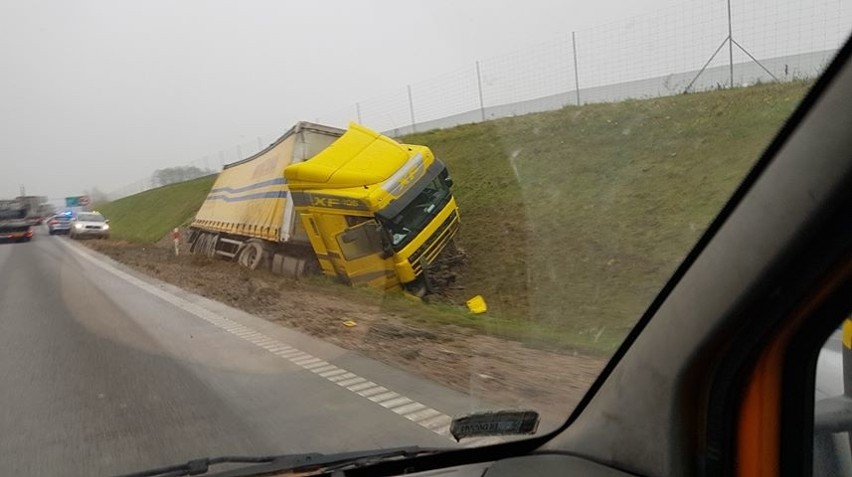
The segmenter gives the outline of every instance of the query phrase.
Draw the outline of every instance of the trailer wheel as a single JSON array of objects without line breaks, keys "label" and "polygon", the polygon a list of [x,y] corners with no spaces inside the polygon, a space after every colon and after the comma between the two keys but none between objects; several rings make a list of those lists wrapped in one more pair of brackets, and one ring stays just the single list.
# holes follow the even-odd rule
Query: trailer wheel
[{"label": "trailer wheel", "polygon": [[196,239],[191,250],[193,254],[204,255],[206,253],[204,248],[208,234],[202,232]]},{"label": "trailer wheel", "polygon": [[239,255],[238,260],[239,264],[252,270],[256,270],[262,262],[264,254],[264,249],[262,243],[256,240],[248,240]]},{"label": "trailer wheel", "polygon": [[203,236],[203,234],[199,234],[194,237],[194,239],[191,243],[190,248],[190,253],[193,254],[197,254],[199,249],[200,244]]},{"label": "trailer wheel", "polygon": [[212,234],[207,234],[207,239],[205,242],[205,253],[208,257],[213,258],[216,256],[216,248],[218,241],[218,235]]}]

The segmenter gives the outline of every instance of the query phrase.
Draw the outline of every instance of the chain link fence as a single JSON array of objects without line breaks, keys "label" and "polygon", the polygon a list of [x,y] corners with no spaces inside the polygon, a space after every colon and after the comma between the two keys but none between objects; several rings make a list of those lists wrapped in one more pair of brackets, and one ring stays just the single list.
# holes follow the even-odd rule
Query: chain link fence
[{"label": "chain link fence", "polygon": [[[556,109],[572,105],[650,98],[776,81],[816,78],[847,38],[852,28],[852,0],[732,0],[728,1],[696,2],[590,28],[566,33],[557,38],[507,54],[474,62],[469,67],[400,87],[386,93],[312,118],[318,122],[343,127],[352,120],[394,136]],[[213,170],[254,153],[274,139],[272,135],[253,144],[242,144],[188,164]],[[109,194],[116,199],[154,186],[150,177]]]},{"label": "chain link fence", "polygon": [[425,81],[408,85],[381,97],[356,103],[354,107],[321,116],[321,121],[341,125],[355,119],[390,135],[401,135],[480,121],[558,109],[565,106],[657,97],[765,82],[812,78],[819,74],[848,36],[852,25],[852,2],[847,0],[761,1],[732,0],[728,2],[697,2],[587,29],[567,33],[556,39],[494,58],[477,61],[468,68]]}]

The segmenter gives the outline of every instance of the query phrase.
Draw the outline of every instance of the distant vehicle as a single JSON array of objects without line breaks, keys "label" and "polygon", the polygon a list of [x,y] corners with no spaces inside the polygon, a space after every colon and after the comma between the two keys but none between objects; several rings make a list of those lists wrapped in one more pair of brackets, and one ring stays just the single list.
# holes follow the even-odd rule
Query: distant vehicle
[{"label": "distant vehicle", "polygon": [[66,213],[55,215],[47,219],[47,224],[49,235],[64,234],[68,234],[70,230],[71,226],[72,214],[69,212]]},{"label": "distant vehicle", "polygon": [[0,241],[23,242],[28,242],[32,239],[33,235],[32,227],[25,221],[4,221],[0,223]]},{"label": "distant vehicle", "polygon": [[87,237],[93,237],[101,239],[109,238],[110,232],[109,222],[103,215],[98,212],[80,212],[69,221],[69,234],[71,239],[77,239]]},{"label": "distant vehicle", "polygon": [[268,148],[247,159],[225,166],[192,223],[189,242],[193,253],[230,258],[249,268],[270,268],[275,273],[296,276],[323,273],[350,284],[365,284],[382,289],[406,289],[419,295],[432,290],[434,281],[430,273],[441,259],[443,249],[454,250],[452,242],[459,228],[459,215],[446,166],[426,146],[403,144],[353,122],[347,131],[317,124],[299,122]]},{"label": "distant vehicle", "polygon": [[20,201],[0,201],[0,241],[26,242],[30,241],[33,235],[32,229],[30,224],[27,220],[27,209]]},{"label": "distant vehicle", "polygon": [[41,196],[19,196],[14,199],[18,204],[26,210],[26,214],[24,218],[30,225],[41,225],[46,217],[51,214],[47,213],[50,207],[47,203],[47,197]]}]

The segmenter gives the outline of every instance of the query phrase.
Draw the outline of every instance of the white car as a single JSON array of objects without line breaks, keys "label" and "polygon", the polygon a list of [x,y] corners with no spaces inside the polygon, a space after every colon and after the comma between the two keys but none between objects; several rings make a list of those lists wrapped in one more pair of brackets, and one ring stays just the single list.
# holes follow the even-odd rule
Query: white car
[{"label": "white car", "polygon": [[109,238],[110,233],[108,221],[104,216],[97,212],[80,212],[71,220],[69,230],[70,238],[77,239],[87,237],[93,237],[102,239]]}]

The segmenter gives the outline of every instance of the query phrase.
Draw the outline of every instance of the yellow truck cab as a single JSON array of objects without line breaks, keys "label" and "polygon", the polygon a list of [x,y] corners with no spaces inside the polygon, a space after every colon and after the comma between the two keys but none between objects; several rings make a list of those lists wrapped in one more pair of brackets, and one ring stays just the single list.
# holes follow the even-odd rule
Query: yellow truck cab
[{"label": "yellow truck cab", "polygon": [[304,122],[298,124],[269,148],[243,161],[225,167],[193,223],[190,239],[196,252],[233,258],[252,269],[266,262],[273,272],[300,276],[316,270],[350,284],[364,284],[383,289],[407,289],[421,294],[429,288],[428,270],[456,235],[459,227],[459,216],[446,166],[425,146],[404,144],[352,122],[347,131]]}]

